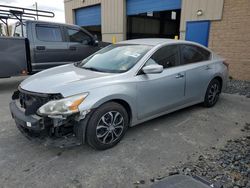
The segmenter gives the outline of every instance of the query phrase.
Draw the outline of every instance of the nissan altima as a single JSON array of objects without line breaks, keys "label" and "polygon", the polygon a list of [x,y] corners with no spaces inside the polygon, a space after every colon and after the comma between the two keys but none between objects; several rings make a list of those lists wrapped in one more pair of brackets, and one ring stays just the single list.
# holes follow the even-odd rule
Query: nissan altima
[{"label": "nissan altima", "polygon": [[178,40],[162,39],[138,39],[125,41],[110,45],[81,61],[43,71],[24,80],[13,94],[10,106],[11,113],[19,130],[27,137],[48,144],[64,147],[86,143],[95,149],[102,150],[115,146],[124,136],[128,128],[146,121],[194,104],[201,103],[206,107],[211,107],[215,105],[222,91],[226,86],[228,74],[228,64],[220,57],[207,48],[196,43]]}]

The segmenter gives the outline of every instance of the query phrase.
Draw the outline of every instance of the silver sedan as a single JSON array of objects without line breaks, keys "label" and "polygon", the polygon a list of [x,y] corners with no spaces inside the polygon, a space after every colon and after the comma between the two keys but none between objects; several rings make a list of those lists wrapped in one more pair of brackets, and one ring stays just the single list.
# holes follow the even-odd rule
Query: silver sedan
[{"label": "silver sedan", "polygon": [[185,41],[162,39],[140,39],[125,41],[111,45],[101,50],[80,62],[50,69],[39,73],[30,77],[21,83],[18,90],[13,96],[13,100],[10,105],[13,118],[22,132],[28,133],[30,137],[34,137],[33,130],[37,135],[45,132],[45,137],[53,138],[64,138],[70,134],[74,135],[80,144],[86,142],[94,148],[101,150],[111,148],[121,140],[128,128],[146,121],[194,104],[201,103],[206,107],[211,107],[215,105],[221,92],[226,86],[228,74],[228,64],[221,58],[207,48],[199,44]]}]

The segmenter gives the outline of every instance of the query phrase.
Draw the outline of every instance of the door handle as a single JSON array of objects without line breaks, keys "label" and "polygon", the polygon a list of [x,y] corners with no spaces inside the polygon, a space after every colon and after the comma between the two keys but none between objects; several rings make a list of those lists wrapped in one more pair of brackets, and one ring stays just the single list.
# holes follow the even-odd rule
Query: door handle
[{"label": "door handle", "polygon": [[212,69],[210,66],[206,66],[205,70],[208,70]]},{"label": "door handle", "polygon": [[39,50],[45,50],[45,46],[36,46],[36,49]]},{"label": "door handle", "polygon": [[178,73],[175,78],[180,79],[178,78],[183,78],[184,76],[184,74]]},{"label": "door handle", "polygon": [[69,49],[73,51],[75,51],[77,48],[73,46],[70,46]]}]

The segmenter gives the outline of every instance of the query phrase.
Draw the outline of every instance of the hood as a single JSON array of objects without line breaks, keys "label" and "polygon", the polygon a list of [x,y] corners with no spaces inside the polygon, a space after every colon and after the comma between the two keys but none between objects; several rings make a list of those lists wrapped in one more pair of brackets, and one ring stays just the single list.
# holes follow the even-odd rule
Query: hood
[{"label": "hood", "polygon": [[61,66],[46,70],[29,77],[20,84],[21,89],[32,92],[41,93],[60,93],[65,97],[83,92],[87,92],[89,88],[97,87],[100,82],[99,80],[105,81],[103,78],[113,76],[118,74],[96,72],[76,67],[72,64]]}]

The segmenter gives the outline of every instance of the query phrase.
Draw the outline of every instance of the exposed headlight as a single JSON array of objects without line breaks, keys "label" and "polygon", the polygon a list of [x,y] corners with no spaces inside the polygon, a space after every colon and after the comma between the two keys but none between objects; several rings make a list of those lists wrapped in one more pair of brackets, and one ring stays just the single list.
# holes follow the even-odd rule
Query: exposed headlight
[{"label": "exposed headlight", "polygon": [[39,108],[37,112],[42,115],[69,115],[74,113],[79,112],[78,106],[83,102],[86,97],[87,97],[88,93],[84,93],[84,94],[77,95],[69,97],[63,99],[50,101]]}]

